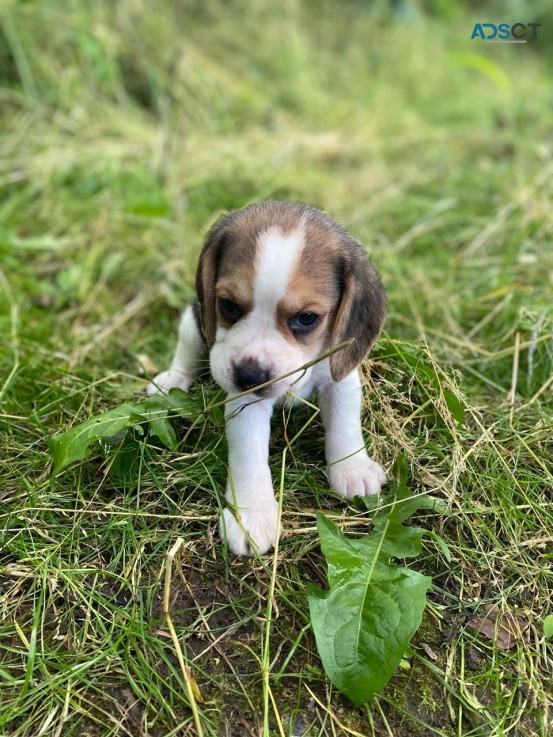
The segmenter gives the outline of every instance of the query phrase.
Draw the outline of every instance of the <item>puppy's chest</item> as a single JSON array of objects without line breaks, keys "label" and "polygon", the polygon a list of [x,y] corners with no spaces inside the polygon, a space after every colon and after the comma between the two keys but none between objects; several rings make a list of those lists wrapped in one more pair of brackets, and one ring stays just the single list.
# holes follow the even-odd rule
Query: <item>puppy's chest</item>
[{"label": "puppy's chest", "polygon": [[302,400],[309,400],[314,394],[318,394],[322,390],[332,381],[329,367],[328,358],[313,367],[313,371],[309,379],[303,384],[296,388],[293,384],[289,393],[284,395],[277,401],[277,405],[296,406],[302,403]]},{"label": "puppy's chest", "polygon": [[276,406],[280,406],[284,405],[287,407],[297,406],[303,403],[303,400],[309,400],[318,389],[317,383],[312,380],[295,390],[293,386],[289,393],[285,394],[276,401]]}]

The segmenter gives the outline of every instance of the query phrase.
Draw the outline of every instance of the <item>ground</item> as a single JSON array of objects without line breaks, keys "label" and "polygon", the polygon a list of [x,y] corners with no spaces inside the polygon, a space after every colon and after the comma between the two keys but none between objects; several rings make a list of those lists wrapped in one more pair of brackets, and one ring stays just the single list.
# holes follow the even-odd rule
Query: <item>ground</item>
[{"label": "ground", "polygon": [[[462,4],[421,12],[416,4],[308,3],[181,3],[165,0],[153,11],[143,3],[8,3],[0,13],[1,156],[0,165],[0,547],[0,734],[105,737],[117,735],[164,737],[196,734],[178,649],[198,689],[197,711],[204,735],[546,736],[550,732],[553,655],[542,624],[552,611],[553,447],[553,149],[551,145],[551,64],[543,43],[502,46],[469,41],[475,15]],[[197,255],[206,231],[222,211],[268,197],[308,202],[326,209],[365,245],[387,288],[389,312],[385,330],[363,368],[365,403],[363,422],[370,453],[391,472],[401,453],[407,460],[409,489],[445,500],[447,514],[419,514],[415,522],[442,537],[451,553],[430,536],[412,567],[434,578],[424,618],[396,674],[376,700],[356,707],[330,685],[317,652],[306,599],[306,582],[326,587],[326,570],[314,526],[321,509],[351,537],[367,531],[371,519],[358,505],[334,498],[325,485],[321,424],[316,416],[288,449],[283,488],[283,537],[277,558],[241,560],[229,555],[216,534],[227,463],[221,410],[208,412],[192,429],[181,420],[176,451],[135,431],[124,446],[97,446],[90,457],[54,475],[46,438],[126,401],[143,398],[148,378],[170,361],[180,309],[192,298]],[[304,407],[274,418],[270,461],[277,488],[283,451],[315,411]],[[178,646],[164,614],[166,556],[179,536],[184,538],[169,579],[170,611]],[[191,390],[202,407],[220,395],[208,377]]]}]

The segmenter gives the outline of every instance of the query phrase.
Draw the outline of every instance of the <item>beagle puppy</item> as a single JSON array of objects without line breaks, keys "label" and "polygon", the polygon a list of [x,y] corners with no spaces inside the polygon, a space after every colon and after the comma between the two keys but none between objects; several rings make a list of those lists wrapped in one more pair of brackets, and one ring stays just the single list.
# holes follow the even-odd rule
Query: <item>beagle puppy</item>
[{"label": "beagle puppy", "polygon": [[[264,201],[224,215],[212,227],[201,252],[196,280],[198,301],[185,310],[180,323],[177,348],[170,368],[157,376],[148,388],[148,394],[165,393],[175,386],[187,391],[208,355],[212,377],[231,396],[225,406],[228,459],[227,506],[220,522],[220,534],[234,554],[266,553],[278,538],[278,509],[268,463],[271,416],[275,405],[287,398],[307,398],[316,391],[326,435],[325,446],[328,478],[331,488],[344,497],[377,494],[387,479],[382,467],[367,455],[360,420],[362,397],[358,367],[379,334],[386,315],[386,297],[379,276],[360,245],[328,214],[309,206],[279,201]],[[298,370],[303,365],[353,337],[353,343],[306,369]],[[258,391],[236,398],[232,396],[257,387]]]}]

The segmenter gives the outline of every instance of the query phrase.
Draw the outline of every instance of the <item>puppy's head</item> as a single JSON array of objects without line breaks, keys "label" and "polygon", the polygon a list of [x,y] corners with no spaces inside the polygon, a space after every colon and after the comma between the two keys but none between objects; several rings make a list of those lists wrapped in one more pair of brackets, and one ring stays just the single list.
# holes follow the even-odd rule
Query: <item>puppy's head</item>
[{"label": "puppy's head", "polygon": [[[380,332],[386,313],[385,294],[378,275],[361,247],[328,215],[312,207],[284,202],[269,201],[255,204],[221,217],[211,229],[201,253],[196,282],[203,334],[210,349],[210,364],[213,377],[228,392],[237,393],[292,372],[325,351],[353,337],[353,344],[329,357],[333,381],[339,381],[359,364]],[[304,372],[298,371],[258,392],[262,397],[276,397],[309,381],[311,368]]]}]

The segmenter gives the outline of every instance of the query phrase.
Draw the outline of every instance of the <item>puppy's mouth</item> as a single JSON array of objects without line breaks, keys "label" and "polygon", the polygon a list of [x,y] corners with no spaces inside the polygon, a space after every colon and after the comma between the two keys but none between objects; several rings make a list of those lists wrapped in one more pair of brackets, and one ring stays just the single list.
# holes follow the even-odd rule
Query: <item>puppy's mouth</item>
[{"label": "puppy's mouth", "polygon": [[252,398],[257,399],[276,399],[285,395],[289,392],[293,394],[297,392],[303,384],[305,373],[303,371],[285,378],[275,377],[273,383],[266,385],[244,387],[233,381],[232,386],[231,393],[241,394],[247,391]]},{"label": "puppy's mouth", "polygon": [[246,392],[253,398],[266,399],[278,396],[284,392],[278,389],[276,383],[258,388],[255,386],[246,387],[237,385],[236,382],[233,382],[230,391],[234,394],[242,394]]}]

